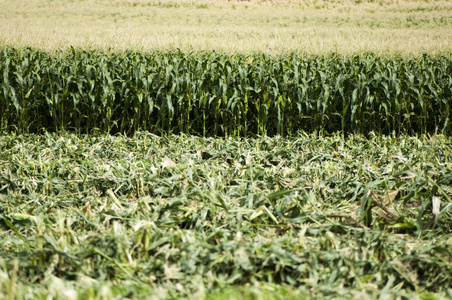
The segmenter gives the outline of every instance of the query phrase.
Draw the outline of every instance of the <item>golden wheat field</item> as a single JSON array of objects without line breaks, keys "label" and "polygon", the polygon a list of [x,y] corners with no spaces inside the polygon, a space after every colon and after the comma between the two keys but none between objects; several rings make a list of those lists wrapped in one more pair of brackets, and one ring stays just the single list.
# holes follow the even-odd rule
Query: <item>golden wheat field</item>
[{"label": "golden wheat field", "polygon": [[231,53],[264,52],[268,54],[298,53],[325,54],[335,52],[341,54],[359,54],[365,52],[372,52],[379,55],[404,56],[425,53],[439,55],[450,52],[452,48],[452,2],[443,0],[435,1],[400,0],[396,1],[348,1],[230,1],[196,0],[192,1],[120,0],[76,1],[58,0],[48,1],[0,0],[0,46],[31,47],[47,51],[64,50],[70,47],[116,51],[129,50],[144,51],[178,49],[187,52],[204,50]]}]

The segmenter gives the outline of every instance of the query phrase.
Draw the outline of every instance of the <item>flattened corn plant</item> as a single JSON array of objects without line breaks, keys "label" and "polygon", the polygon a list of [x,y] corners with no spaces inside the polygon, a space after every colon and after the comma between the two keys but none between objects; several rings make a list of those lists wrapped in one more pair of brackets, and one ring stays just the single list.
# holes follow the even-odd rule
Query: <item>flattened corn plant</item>
[{"label": "flattened corn plant", "polygon": [[[75,134],[7,135],[0,138],[0,297],[72,299],[210,297],[217,298],[225,287],[228,295],[232,286],[242,287],[251,298],[273,291],[283,298],[426,297],[452,297],[452,291],[452,201],[452,142],[450,137],[440,135],[429,138],[372,136],[366,139],[355,135],[346,140],[341,136],[298,135],[291,138],[201,138],[183,135],[157,136],[147,133],[136,133],[133,138],[105,135],[76,135]],[[441,203],[433,208],[432,199]]]},{"label": "flattened corn plant", "polygon": [[386,134],[440,132],[449,135],[451,131],[450,110],[452,95],[452,61],[451,57],[391,58],[378,57],[368,54],[352,57],[329,56],[323,57],[290,55],[282,57],[270,57],[262,54],[244,55],[229,55],[210,53],[157,52],[146,54],[136,52],[114,53],[74,50],[53,55],[31,49],[17,50],[7,48],[0,51],[0,126],[3,131],[23,133],[66,130],[82,133],[131,133],[141,130],[157,133],[182,133],[206,136],[292,135],[302,130],[309,132],[338,132],[363,133],[374,132]]}]

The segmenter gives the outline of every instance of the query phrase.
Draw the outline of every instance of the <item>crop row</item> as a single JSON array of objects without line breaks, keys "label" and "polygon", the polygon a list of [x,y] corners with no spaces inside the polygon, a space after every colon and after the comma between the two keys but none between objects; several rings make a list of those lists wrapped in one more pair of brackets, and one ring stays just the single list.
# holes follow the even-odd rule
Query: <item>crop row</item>
[{"label": "crop row", "polygon": [[30,49],[20,51],[8,48],[0,51],[0,125],[2,131],[35,132],[42,130],[72,130],[83,133],[98,131],[111,133],[120,132],[130,134],[138,130],[206,135],[236,135],[245,136],[250,134],[291,135],[299,131],[368,133],[372,131],[380,133],[424,133],[438,131],[448,134],[452,128],[449,120],[452,95],[452,57],[424,57],[410,59],[377,57],[370,54],[352,57],[329,56],[325,57],[297,56],[270,57],[262,54],[244,55],[226,55],[213,52],[207,53],[158,52],[145,54],[136,52],[108,53],[72,49],[69,53],[50,54]]}]

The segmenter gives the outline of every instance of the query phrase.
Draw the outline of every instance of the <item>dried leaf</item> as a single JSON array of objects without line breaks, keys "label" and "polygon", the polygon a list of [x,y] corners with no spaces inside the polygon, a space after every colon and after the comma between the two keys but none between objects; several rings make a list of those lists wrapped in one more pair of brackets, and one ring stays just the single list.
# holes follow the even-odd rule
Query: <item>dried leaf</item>
[{"label": "dried leaf", "polygon": [[165,156],[162,160],[162,163],[161,161],[160,165],[163,169],[166,168],[172,168],[176,167],[176,163],[172,160],[169,158]]},{"label": "dried leaf", "polygon": [[433,196],[432,201],[432,214],[434,215],[435,219],[435,226],[439,218],[440,212],[440,206],[441,202],[439,197]]}]

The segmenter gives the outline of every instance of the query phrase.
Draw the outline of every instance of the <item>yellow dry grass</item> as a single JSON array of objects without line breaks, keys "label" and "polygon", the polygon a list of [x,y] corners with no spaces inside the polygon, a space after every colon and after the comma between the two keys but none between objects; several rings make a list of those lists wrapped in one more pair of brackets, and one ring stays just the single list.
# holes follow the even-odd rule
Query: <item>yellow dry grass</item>
[{"label": "yellow dry grass", "polygon": [[452,52],[452,0],[424,1],[404,0],[363,2],[359,0],[327,1],[253,1],[239,2],[220,0],[184,0],[180,1],[150,0],[99,0],[95,1],[59,0],[0,0],[0,46],[9,46],[18,48],[31,47],[47,51],[66,50],[70,47],[118,51],[129,50],[141,50],[145,51],[179,49],[186,51],[214,50],[219,52],[234,53],[264,52],[270,54],[298,53],[323,54],[334,52],[347,55],[371,52],[381,55],[417,55],[424,53],[439,55]]}]

